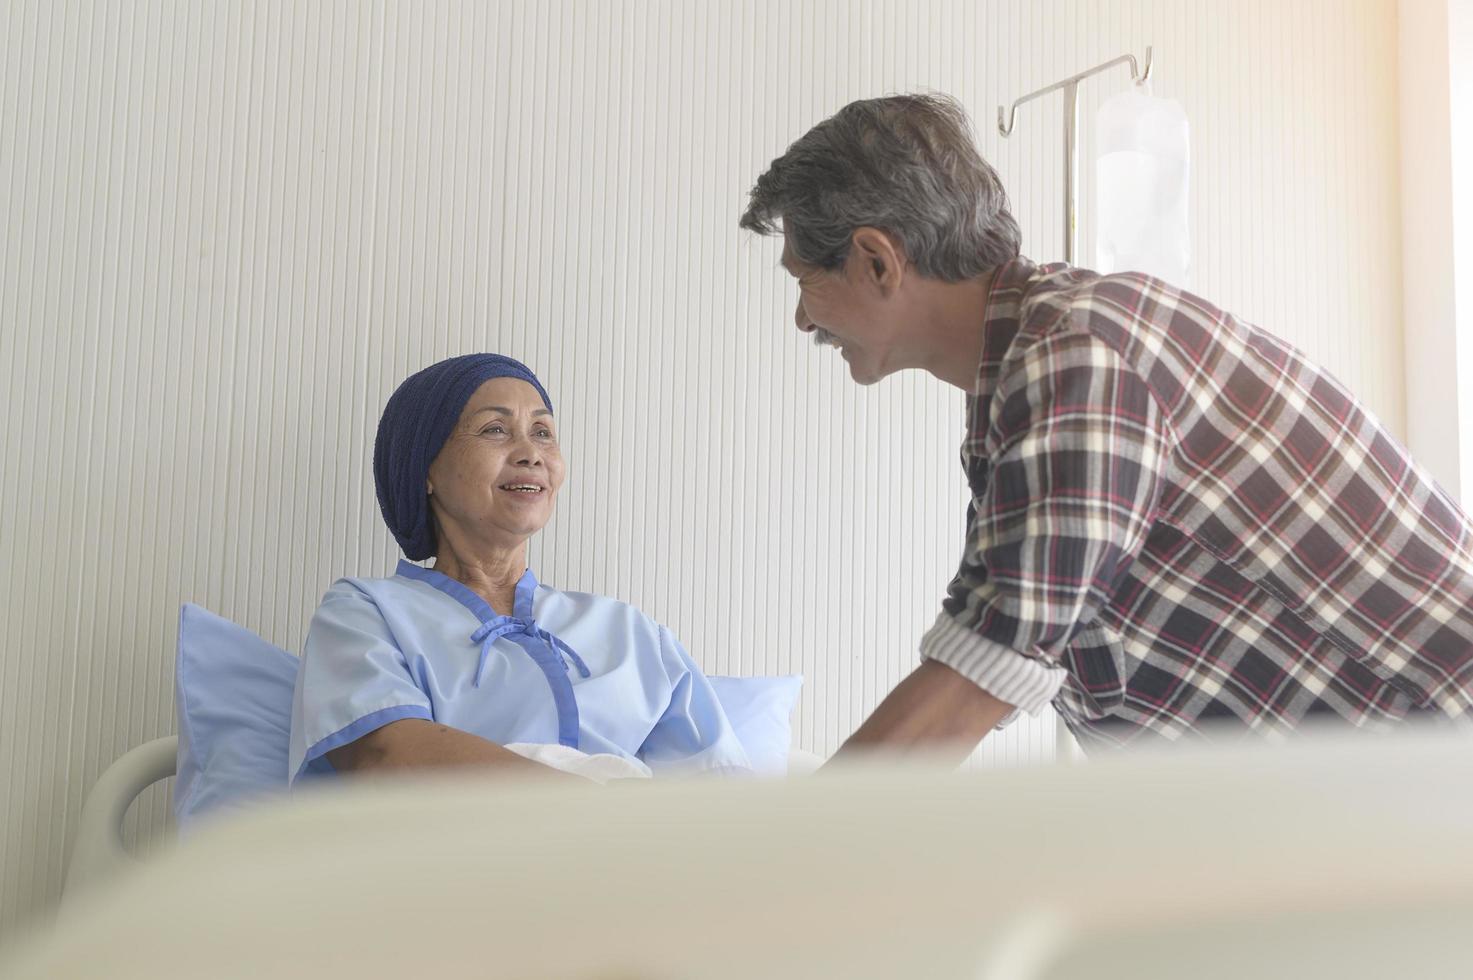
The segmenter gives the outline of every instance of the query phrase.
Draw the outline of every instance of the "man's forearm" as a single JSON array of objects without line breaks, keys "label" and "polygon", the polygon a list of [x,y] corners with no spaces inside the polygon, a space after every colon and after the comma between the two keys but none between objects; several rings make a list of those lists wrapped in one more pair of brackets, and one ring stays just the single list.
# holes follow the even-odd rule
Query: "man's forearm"
[{"label": "man's forearm", "polygon": [[944,664],[928,660],[896,687],[839,750],[835,758],[846,759],[870,750],[883,750],[892,754],[923,753],[932,758],[964,760],[986,734],[1013,710],[1012,706],[996,698]]}]

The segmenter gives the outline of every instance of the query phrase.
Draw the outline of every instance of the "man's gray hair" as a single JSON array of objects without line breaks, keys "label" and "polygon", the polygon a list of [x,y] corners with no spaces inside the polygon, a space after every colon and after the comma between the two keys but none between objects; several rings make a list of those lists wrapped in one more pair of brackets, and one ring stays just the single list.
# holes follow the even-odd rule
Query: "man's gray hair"
[{"label": "man's gray hair", "polygon": [[1009,209],[1007,195],[994,169],[977,153],[966,111],[952,98],[942,95],[900,95],[853,102],[800,137],[757,181],[739,226],[763,234],[776,234],[779,218],[791,251],[804,262],[829,271],[841,267],[847,258],[854,230],[873,226],[894,235],[922,276],[953,282],[974,278],[1018,256],[1021,232]]}]

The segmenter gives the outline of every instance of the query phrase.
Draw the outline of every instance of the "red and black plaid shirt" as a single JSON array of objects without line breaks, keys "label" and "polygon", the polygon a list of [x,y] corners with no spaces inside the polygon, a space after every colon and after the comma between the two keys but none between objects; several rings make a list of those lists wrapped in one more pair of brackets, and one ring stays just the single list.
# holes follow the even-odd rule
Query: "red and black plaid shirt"
[{"label": "red and black plaid shirt", "polygon": [[1006,702],[1034,712],[1051,700],[1085,744],[1127,744],[1149,734],[1175,739],[1221,720],[1273,735],[1320,716],[1381,728],[1424,710],[1473,721],[1473,537],[1463,512],[1344,388],[1281,341],[1164,282],[1136,273],[1106,276],[1061,265],[1037,266],[1021,258],[997,271],[986,311],[984,348],[962,453],[973,496],[963,560],[936,624],[922,640],[922,656],[946,663]]}]

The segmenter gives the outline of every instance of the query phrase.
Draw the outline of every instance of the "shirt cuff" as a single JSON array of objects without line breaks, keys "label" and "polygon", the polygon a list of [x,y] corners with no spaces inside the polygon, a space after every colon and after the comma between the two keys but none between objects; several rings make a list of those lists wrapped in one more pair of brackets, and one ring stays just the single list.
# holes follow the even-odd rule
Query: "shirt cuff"
[{"label": "shirt cuff", "polygon": [[1065,669],[991,641],[960,624],[943,611],[920,642],[922,660],[935,660],[953,669],[994,697],[1034,716],[1052,700],[1066,678]]}]

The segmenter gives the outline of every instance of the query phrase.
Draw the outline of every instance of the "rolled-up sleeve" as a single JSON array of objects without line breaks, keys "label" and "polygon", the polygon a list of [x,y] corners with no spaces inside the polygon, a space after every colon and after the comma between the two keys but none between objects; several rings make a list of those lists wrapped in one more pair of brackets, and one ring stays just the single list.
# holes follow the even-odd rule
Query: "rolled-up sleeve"
[{"label": "rolled-up sleeve", "polygon": [[349,581],[339,581],[329,590],[311,621],[294,694],[287,777],[294,782],[308,766],[328,753],[394,721],[409,718],[432,719],[431,701],[416,682],[375,601]]},{"label": "rolled-up sleeve", "polygon": [[972,501],[964,556],[935,624],[921,640],[921,657],[946,664],[1001,700],[1034,714],[1054,697],[1066,676],[1059,662],[1071,638],[1099,612],[1142,547],[1154,519],[1164,483],[1170,442],[1165,416],[1145,381],[1105,342],[1088,334],[1065,332],[1041,339],[1014,361],[994,392],[987,432],[979,444],[989,464],[986,489]]}]

